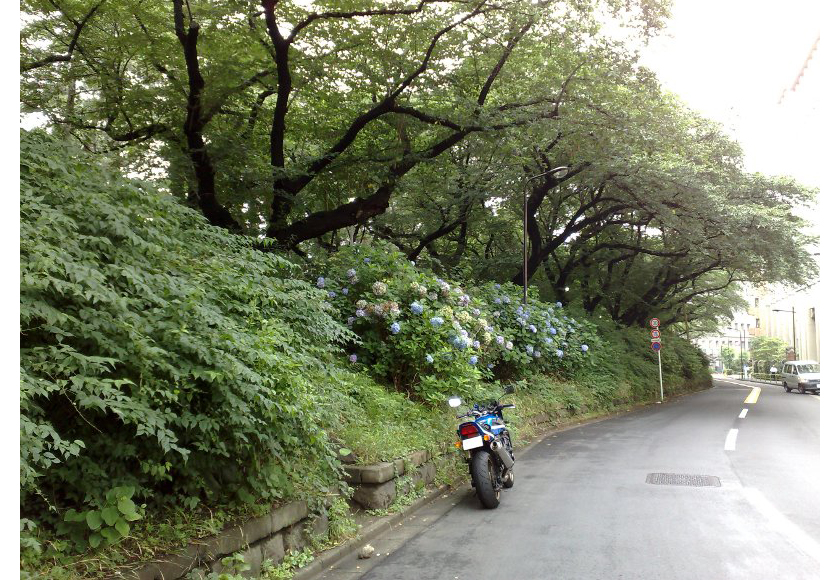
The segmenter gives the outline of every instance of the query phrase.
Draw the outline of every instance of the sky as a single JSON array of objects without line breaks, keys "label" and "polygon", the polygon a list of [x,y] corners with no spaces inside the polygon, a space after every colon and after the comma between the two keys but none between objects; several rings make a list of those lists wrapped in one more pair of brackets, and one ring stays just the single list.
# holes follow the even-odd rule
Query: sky
[{"label": "sky", "polygon": [[665,31],[642,52],[642,63],[655,71],[665,88],[677,94],[692,108],[721,123],[732,132],[744,149],[746,170],[775,174],[789,174],[808,185],[818,185],[820,168],[811,163],[807,153],[820,139],[816,110],[820,107],[818,86],[826,76],[823,55],[819,50],[795,93],[789,93],[781,106],[778,102],[783,90],[792,85],[820,31],[825,3],[816,0],[675,0],[671,18]]}]

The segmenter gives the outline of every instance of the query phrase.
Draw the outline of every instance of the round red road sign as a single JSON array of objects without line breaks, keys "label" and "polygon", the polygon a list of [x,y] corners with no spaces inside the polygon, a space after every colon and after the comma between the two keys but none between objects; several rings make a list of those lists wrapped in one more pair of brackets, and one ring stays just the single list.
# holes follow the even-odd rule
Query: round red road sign
[{"label": "round red road sign", "polygon": [[661,342],[652,342],[651,344],[651,348],[655,351],[659,351],[661,348]]},{"label": "round red road sign", "polygon": [[660,326],[660,320],[657,318],[652,318],[650,321],[650,326],[654,328],[656,328]]},{"label": "round red road sign", "polygon": [[661,337],[661,333],[659,330],[653,329],[655,330],[651,330],[650,333],[652,338],[659,338]]}]

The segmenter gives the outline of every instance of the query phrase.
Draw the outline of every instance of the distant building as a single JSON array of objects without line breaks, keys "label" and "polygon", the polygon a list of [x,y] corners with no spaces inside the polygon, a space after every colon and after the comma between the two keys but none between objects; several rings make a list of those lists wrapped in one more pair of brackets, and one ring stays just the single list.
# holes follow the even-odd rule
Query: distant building
[{"label": "distant building", "polygon": [[[742,352],[744,364],[749,364],[749,351],[752,338],[756,336],[755,317],[747,310],[740,310],[735,312],[732,321],[725,326],[718,328],[717,332],[698,337],[691,341],[708,357],[711,366],[716,373],[724,370],[723,360],[721,356],[721,348],[726,347],[732,348],[735,354],[736,366],[740,366]],[[750,304],[754,304],[756,292],[751,287],[745,286],[742,292],[742,297]]]},{"label": "distant building", "polygon": [[796,357],[800,360],[811,360],[820,361],[820,345],[818,295],[820,287],[819,279],[810,285],[796,289],[773,287],[758,290],[749,310],[750,314],[755,317],[756,336],[778,337],[788,344],[788,359],[792,360],[794,356],[794,326],[795,332]]}]

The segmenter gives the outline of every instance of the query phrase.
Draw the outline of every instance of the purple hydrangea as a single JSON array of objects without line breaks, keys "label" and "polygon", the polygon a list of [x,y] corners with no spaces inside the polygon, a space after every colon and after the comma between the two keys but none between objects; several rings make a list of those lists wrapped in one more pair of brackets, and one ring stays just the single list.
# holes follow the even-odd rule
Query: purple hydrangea
[{"label": "purple hydrangea", "polygon": [[401,328],[399,322],[395,322],[391,324],[390,329],[392,333],[393,334],[397,334],[400,332]]},{"label": "purple hydrangea", "polygon": [[324,277],[318,277],[316,282],[316,286],[319,288],[324,288],[326,282]]},{"label": "purple hydrangea", "polygon": [[478,361],[478,357],[474,355],[469,358],[469,364],[472,365],[476,365]]},{"label": "purple hydrangea", "polygon": [[440,327],[443,323],[444,322],[442,318],[438,317],[434,317],[430,319],[430,324],[435,327]]},{"label": "purple hydrangea", "polygon": [[371,262],[371,259],[369,257],[365,257],[363,260],[363,262],[367,264]]},{"label": "purple hydrangea", "polygon": [[481,313],[480,309],[476,308],[475,307],[472,311],[473,315],[475,316],[479,316]]},{"label": "purple hydrangea", "polygon": [[494,299],[494,303],[497,304],[501,304],[502,302],[501,298],[498,298],[498,297]]},{"label": "purple hydrangea", "polygon": [[349,361],[352,363],[356,363],[358,359],[357,355],[355,354],[351,354],[349,357]]},{"label": "purple hydrangea", "polygon": [[336,297],[336,293],[334,291],[331,291],[327,293],[329,298],[334,298]]},{"label": "purple hydrangea", "polygon": [[469,295],[463,294],[459,299],[459,305],[463,306],[467,306],[469,304],[470,300],[470,299]]},{"label": "purple hydrangea", "polygon": [[356,311],[356,315],[358,318],[362,318],[366,316],[366,314],[365,310],[361,309],[357,309]]},{"label": "purple hydrangea", "polygon": [[423,311],[423,305],[417,302],[413,302],[410,306],[411,311],[415,314],[421,314]]},{"label": "purple hydrangea", "polygon": [[497,334],[496,339],[497,344],[502,345],[505,343],[505,340],[503,336],[502,335],[498,335]]}]

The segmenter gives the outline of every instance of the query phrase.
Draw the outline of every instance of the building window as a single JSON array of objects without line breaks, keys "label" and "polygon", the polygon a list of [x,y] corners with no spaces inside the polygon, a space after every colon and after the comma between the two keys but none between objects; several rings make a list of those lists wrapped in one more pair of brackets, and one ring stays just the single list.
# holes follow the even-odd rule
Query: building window
[{"label": "building window", "polygon": [[810,308],[809,311],[810,318],[811,320],[815,320],[815,308]]},{"label": "building window", "polygon": [[757,297],[755,297],[755,306],[758,307],[759,305],[759,298]]},{"label": "building window", "polygon": [[760,328],[760,320],[761,319],[757,318],[755,320],[755,326],[756,328]]}]

